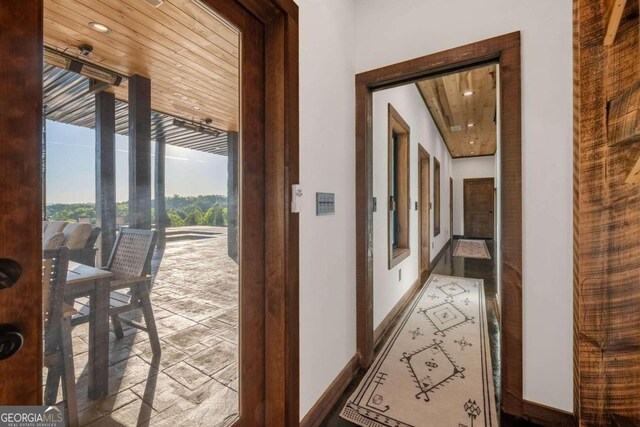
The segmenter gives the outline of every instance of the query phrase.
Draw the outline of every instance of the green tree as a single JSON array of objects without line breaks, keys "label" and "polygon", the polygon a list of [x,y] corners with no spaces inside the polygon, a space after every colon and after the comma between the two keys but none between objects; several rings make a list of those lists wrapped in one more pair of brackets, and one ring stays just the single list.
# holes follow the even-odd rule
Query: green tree
[{"label": "green tree", "polygon": [[185,223],[183,219],[178,215],[174,213],[168,213],[168,217],[170,222],[171,227],[181,227],[185,225]]},{"label": "green tree", "polygon": [[201,224],[202,220],[202,211],[197,207],[193,207],[190,211],[186,216],[184,220],[185,225],[190,226],[197,225]]},{"label": "green tree", "polygon": [[218,226],[224,226],[225,224],[225,219],[223,214],[223,210],[219,208],[216,212],[215,221],[215,225]]}]

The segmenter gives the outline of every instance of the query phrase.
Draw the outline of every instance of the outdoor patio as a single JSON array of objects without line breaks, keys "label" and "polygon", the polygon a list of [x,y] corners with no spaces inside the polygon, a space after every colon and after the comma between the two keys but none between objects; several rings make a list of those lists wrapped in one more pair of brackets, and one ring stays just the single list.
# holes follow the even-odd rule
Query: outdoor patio
[{"label": "outdoor patio", "polygon": [[107,397],[94,401],[87,398],[88,326],[83,324],[73,330],[73,347],[77,384],[80,424],[96,426],[146,425],[183,425],[191,419],[194,425],[226,425],[233,421],[238,411],[238,266],[227,254],[226,227],[185,227],[180,229],[168,229],[165,253],[157,252],[154,263],[162,256],[152,291],[151,298],[162,347],[162,355],[154,361],[147,334],[131,328],[125,328],[125,338],[117,340],[111,330],[109,354],[109,392]]}]

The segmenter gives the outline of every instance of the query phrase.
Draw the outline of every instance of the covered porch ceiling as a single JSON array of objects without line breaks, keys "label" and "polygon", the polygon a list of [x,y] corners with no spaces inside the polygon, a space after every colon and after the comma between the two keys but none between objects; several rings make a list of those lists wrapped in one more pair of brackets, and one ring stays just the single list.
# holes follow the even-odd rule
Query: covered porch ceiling
[{"label": "covered porch ceiling", "polygon": [[[45,112],[45,117],[50,120],[88,128],[95,128],[95,101],[94,94],[89,91],[89,79],[74,72],[45,64],[43,76],[43,101]],[[220,155],[227,155],[227,132],[221,131],[217,137],[209,133],[199,132],[174,125],[174,117],[155,111],[151,111],[151,140],[163,139],[167,144]],[[116,100],[116,133],[123,135],[128,135],[128,103]]]},{"label": "covered porch ceiling", "polygon": [[[120,113],[128,97],[127,77],[135,74],[151,79],[151,107],[156,113],[196,122],[210,122],[211,126],[224,131],[238,131],[239,99],[239,54],[240,36],[237,30],[210,10],[198,0],[141,0],[135,1],[111,0],[44,0],[44,45],[49,49],[116,73],[124,78],[118,86],[111,86],[107,90],[115,93]],[[83,46],[90,46],[91,52],[83,54]]]}]

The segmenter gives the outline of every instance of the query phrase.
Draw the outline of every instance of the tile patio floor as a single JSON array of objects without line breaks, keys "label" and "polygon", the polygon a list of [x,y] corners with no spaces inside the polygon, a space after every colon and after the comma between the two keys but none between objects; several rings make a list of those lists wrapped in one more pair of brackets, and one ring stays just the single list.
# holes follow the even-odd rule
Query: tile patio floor
[{"label": "tile patio floor", "polygon": [[163,352],[158,360],[154,360],[146,333],[125,327],[125,337],[117,341],[111,331],[109,397],[94,401],[87,398],[87,375],[88,325],[81,325],[73,330],[73,346],[77,385],[80,422],[82,426],[214,426],[230,424],[238,414],[238,350],[238,267],[227,255],[226,228],[207,227],[208,231],[220,232],[213,237],[194,240],[169,240],[157,273],[151,297]]}]

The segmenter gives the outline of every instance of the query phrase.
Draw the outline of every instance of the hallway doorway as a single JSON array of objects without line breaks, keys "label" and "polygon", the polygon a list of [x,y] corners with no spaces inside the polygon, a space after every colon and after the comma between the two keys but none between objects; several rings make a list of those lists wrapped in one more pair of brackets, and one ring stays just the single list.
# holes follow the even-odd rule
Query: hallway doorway
[{"label": "hallway doorway", "polygon": [[[454,263],[494,263],[497,277],[503,267],[511,273],[502,276],[502,282],[495,285],[500,295],[486,302],[494,305],[497,299],[506,307],[501,320],[503,328],[511,332],[500,337],[500,362],[499,411],[518,416],[523,416],[522,385],[522,298],[521,265],[522,253],[520,111],[520,38],[518,32],[362,73],[356,76],[356,150],[365,154],[364,161],[358,162],[356,170],[357,286],[357,348],[361,368],[368,369],[374,360],[376,345],[387,335],[374,329],[382,315],[373,313],[380,306],[375,263],[371,256],[379,242],[375,241],[372,206],[369,200],[376,195],[372,190],[372,167],[375,157],[375,123],[372,112],[376,107],[375,97],[380,92],[443,76],[460,75],[451,85],[435,85],[432,93],[437,99],[446,96],[458,104],[440,105],[454,110],[474,97],[473,79],[466,76],[465,71],[497,65],[494,80],[499,87],[498,98],[501,109],[485,112],[505,142],[499,154],[499,167],[504,180],[499,181],[500,213],[503,221],[499,233],[493,220],[483,219],[484,230],[470,232],[489,239],[482,242],[483,249],[492,247],[491,256],[478,259],[461,258],[452,261],[453,251],[458,247],[456,211],[461,214],[451,194],[463,195],[463,189],[450,180],[448,186],[447,156],[429,151],[434,161],[441,165],[440,185],[434,186],[437,177],[431,177],[432,201],[449,199],[449,206],[433,203],[430,210],[434,227],[429,249],[432,265],[447,257]],[[495,137],[493,150],[474,139],[466,139],[462,136],[454,147],[448,146],[448,158],[492,156],[496,154]],[[437,131],[443,139],[447,139],[444,133],[449,132],[455,136],[466,135],[476,124],[472,122],[459,123],[452,115],[442,114],[443,120]],[[421,241],[418,272],[424,272]],[[411,287],[412,295],[417,295],[423,283],[419,283],[417,287]],[[408,307],[413,298],[403,299],[402,308]],[[415,209],[421,215],[419,194]],[[389,320],[384,333],[394,328]],[[507,236],[496,243],[491,239],[499,236]],[[408,120],[413,134],[415,126]],[[492,191],[491,204],[496,199]],[[407,113],[399,109],[406,119]],[[495,209],[486,211],[494,215]],[[402,263],[395,267],[402,270]],[[422,239],[422,228],[418,234]]]}]

